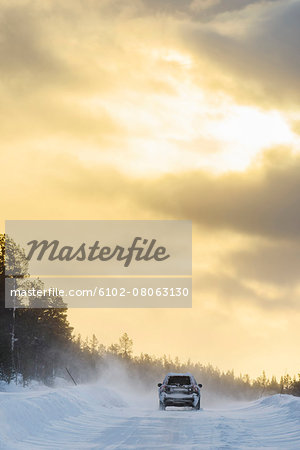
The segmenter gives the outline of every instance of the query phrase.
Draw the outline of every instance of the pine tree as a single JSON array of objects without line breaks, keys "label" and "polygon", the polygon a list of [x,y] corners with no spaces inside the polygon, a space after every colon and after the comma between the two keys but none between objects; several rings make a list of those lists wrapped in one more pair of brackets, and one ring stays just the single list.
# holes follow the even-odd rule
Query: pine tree
[{"label": "pine tree", "polygon": [[119,354],[123,357],[127,358],[131,357],[132,353],[133,343],[132,338],[131,340],[126,332],[119,338]]}]

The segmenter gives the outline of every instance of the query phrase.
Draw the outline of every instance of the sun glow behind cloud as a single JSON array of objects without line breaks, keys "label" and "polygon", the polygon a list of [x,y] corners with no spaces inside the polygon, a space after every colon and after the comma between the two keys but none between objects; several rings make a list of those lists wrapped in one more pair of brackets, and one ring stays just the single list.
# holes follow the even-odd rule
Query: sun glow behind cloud
[{"label": "sun glow behind cloud", "polygon": [[121,94],[122,102],[118,92],[111,94],[109,98],[94,96],[80,100],[80,107],[97,117],[97,112],[104,110],[118,121],[119,126],[126,131],[122,137],[113,144],[114,150],[112,156],[97,152],[97,147],[93,149],[85,149],[85,160],[104,160],[106,164],[114,164],[119,170],[129,172],[133,175],[148,175],[199,168],[204,168],[217,173],[234,170],[246,170],[261,151],[273,146],[286,145],[296,148],[300,138],[291,130],[289,122],[283,114],[275,110],[264,110],[250,106],[237,105],[231,98],[223,94],[212,93],[200,88],[194,83],[191,75],[192,59],[174,49],[162,53],[157,51],[149,52],[153,57],[180,64],[181,76],[179,80],[168,72],[168,67],[162,72],[161,80],[172,89],[172,93],[156,92],[142,94],[129,89]]}]

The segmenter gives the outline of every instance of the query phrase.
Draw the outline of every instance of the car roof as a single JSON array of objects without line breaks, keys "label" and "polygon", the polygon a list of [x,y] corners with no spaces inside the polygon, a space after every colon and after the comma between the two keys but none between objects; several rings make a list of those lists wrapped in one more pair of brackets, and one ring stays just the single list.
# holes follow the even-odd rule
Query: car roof
[{"label": "car roof", "polygon": [[188,376],[193,377],[192,374],[187,372],[188,373],[180,373],[170,372],[165,376]]}]

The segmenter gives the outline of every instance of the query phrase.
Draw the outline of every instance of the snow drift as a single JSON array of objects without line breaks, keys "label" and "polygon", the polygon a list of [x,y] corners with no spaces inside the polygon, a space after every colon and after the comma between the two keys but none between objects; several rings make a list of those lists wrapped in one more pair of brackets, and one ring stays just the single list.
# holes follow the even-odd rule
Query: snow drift
[{"label": "snow drift", "polygon": [[43,432],[44,428],[55,422],[60,423],[69,418],[76,417],[92,412],[97,408],[109,408],[126,406],[126,403],[114,391],[96,385],[83,385],[76,388],[72,386],[61,388],[49,388],[36,385],[32,388],[21,388],[8,386],[4,392],[0,392],[0,448],[15,448],[13,443],[27,438],[28,436]]},{"label": "snow drift", "polygon": [[32,389],[18,389],[14,392],[0,392],[0,448],[5,450],[76,449],[130,448],[139,449],[167,449],[223,448],[242,449],[253,448],[300,449],[300,398],[284,395],[277,395],[250,402],[236,402],[217,408],[198,411],[179,409],[172,409],[165,411],[157,411],[157,397],[149,403],[149,395],[145,392],[145,404],[140,389],[138,391],[141,401],[137,402],[133,391],[126,390],[126,386],[121,386],[127,402],[123,400],[123,394],[109,387],[103,382],[92,385],[70,386],[50,388],[36,386]]}]

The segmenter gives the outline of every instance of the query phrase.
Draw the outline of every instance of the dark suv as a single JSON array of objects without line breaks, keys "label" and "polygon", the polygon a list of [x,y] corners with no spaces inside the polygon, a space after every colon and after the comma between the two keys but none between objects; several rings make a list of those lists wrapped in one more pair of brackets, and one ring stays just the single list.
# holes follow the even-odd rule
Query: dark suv
[{"label": "dark suv", "polygon": [[200,400],[201,396],[200,391],[202,384],[198,384],[193,376],[189,373],[168,373],[165,378],[163,382],[158,384],[159,390],[159,409],[164,410],[168,406],[188,406],[192,407],[197,410],[201,409],[200,408]]}]

